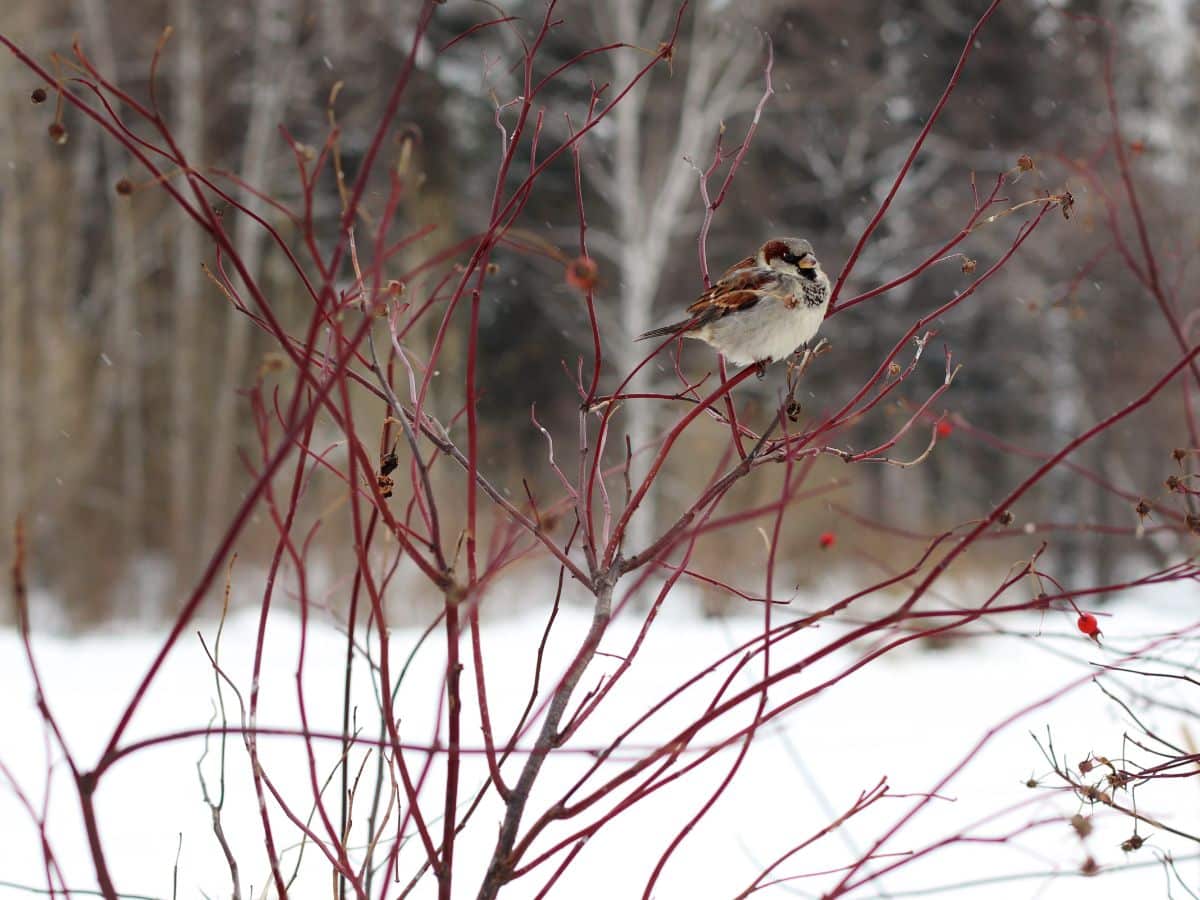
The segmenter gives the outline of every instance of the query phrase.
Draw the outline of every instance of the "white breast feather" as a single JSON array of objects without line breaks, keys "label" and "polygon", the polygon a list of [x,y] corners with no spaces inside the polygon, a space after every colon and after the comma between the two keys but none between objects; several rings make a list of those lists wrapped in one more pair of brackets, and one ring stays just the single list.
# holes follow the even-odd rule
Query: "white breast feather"
[{"label": "white breast feather", "polygon": [[826,306],[812,307],[802,303],[790,308],[775,300],[765,298],[753,307],[710,323],[689,334],[708,343],[720,351],[731,364],[742,366],[768,359],[775,361],[783,359],[816,334],[823,320]]}]

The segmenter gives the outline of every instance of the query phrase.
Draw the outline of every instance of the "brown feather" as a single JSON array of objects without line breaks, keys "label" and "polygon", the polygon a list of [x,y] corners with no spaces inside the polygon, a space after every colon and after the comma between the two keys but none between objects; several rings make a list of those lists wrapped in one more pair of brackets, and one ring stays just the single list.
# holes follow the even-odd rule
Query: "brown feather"
[{"label": "brown feather", "polygon": [[729,267],[725,271],[717,281],[719,283],[724,281],[732,276],[740,270],[753,268],[757,266],[756,257],[750,256]]},{"label": "brown feather", "polygon": [[765,293],[769,293],[779,285],[779,274],[770,269],[755,267],[737,270],[731,277],[724,278],[703,294],[687,309],[688,314],[694,316],[716,313],[720,315],[752,306]]}]

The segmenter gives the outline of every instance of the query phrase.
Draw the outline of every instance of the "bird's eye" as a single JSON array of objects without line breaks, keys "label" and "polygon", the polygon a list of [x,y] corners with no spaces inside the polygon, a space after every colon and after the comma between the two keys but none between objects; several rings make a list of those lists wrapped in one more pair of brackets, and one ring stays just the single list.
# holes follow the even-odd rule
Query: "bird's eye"
[{"label": "bird's eye", "polygon": [[794,254],[790,252],[785,252],[781,257],[784,262],[789,264],[794,265],[799,261],[799,258]]}]

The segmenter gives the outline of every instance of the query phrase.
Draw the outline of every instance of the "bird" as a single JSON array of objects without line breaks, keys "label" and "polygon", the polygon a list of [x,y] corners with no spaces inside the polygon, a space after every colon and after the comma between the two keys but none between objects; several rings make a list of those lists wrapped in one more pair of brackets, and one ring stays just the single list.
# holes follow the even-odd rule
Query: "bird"
[{"label": "bird", "polygon": [[758,364],[760,376],[768,364],[785,358],[816,335],[825,316],[831,294],[831,281],[821,267],[809,241],[797,238],[775,238],[765,242],[754,256],[745,258],[730,268],[688,307],[686,319],[640,334],[638,341],[674,335],[702,340],[720,352],[728,362],[738,366]]}]

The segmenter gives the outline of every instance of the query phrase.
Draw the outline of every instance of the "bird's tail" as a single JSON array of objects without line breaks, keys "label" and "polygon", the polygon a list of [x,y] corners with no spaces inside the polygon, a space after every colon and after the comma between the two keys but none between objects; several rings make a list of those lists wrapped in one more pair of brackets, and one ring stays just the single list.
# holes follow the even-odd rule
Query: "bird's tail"
[{"label": "bird's tail", "polygon": [[682,331],[690,322],[685,320],[648,331],[638,336],[635,340],[639,341],[663,337],[670,335],[675,335]]}]

